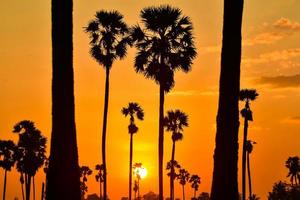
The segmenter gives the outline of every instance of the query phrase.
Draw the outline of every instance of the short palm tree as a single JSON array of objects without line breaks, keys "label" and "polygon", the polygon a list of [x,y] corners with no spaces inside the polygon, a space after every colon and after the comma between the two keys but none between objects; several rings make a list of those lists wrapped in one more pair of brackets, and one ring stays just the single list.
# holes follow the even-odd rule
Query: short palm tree
[{"label": "short palm tree", "polygon": [[25,177],[25,188],[26,200],[30,200],[30,195],[31,181],[40,167],[42,167],[46,158],[46,139],[41,133],[35,126],[33,122],[28,120],[23,120],[14,126],[13,132],[19,134],[19,139],[16,152],[16,160],[17,170],[21,173],[21,177],[23,180],[23,173]]},{"label": "short palm tree", "polygon": [[158,146],[159,160],[159,200],[163,200],[163,155],[164,133],[163,127],[164,113],[164,95],[170,91],[175,85],[174,75],[175,71],[180,70],[188,73],[191,69],[192,61],[196,55],[196,51],[192,32],[193,28],[190,18],[182,15],[181,9],[171,7],[167,5],[168,6],[149,7],[142,10],[140,14],[144,27],[142,29],[139,25],[132,27],[131,36],[137,49],[137,54],[135,58],[135,65],[134,65],[136,72],[141,73],[147,78],[154,80],[159,86],[159,142]]},{"label": "short palm tree", "polygon": [[241,110],[241,114],[244,119],[244,132],[243,143],[242,162],[242,200],[245,200],[246,198],[246,147],[248,131],[248,121],[253,121],[252,110],[251,112],[250,105],[250,101],[254,101],[257,98],[258,94],[256,90],[254,89],[242,89],[239,93],[239,100],[245,102],[245,107]]},{"label": "short palm tree", "polygon": [[300,182],[300,160],[298,156],[293,156],[295,157],[289,157],[285,164],[286,167],[288,168],[289,172],[287,176],[288,177],[290,177],[291,184],[294,185],[295,183],[296,187]]},{"label": "short palm tree", "polygon": [[81,198],[84,199],[84,196],[85,194],[88,190],[87,184],[86,184],[88,180],[87,177],[92,174],[92,170],[87,166],[81,166],[80,169],[80,176],[81,180],[80,182],[81,194]]},{"label": "short palm tree", "polygon": [[102,139],[102,161],[104,168],[104,199],[107,199],[107,179],[106,156],[106,140],[107,118],[108,111],[109,93],[109,83],[110,71],[113,64],[117,59],[121,59],[125,57],[127,52],[127,46],[130,42],[130,40],[127,36],[128,30],[127,26],[123,20],[123,15],[117,11],[106,11],[102,10],[97,12],[94,19],[90,21],[88,25],[84,30],[88,33],[91,40],[90,43],[91,48],[90,53],[97,62],[104,67],[106,73],[105,90],[104,109],[103,116]]},{"label": "short palm tree", "polygon": [[[172,132],[172,149],[171,162],[174,162],[175,158],[175,143],[178,141],[183,139],[183,128],[188,126],[188,116],[183,112],[179,110],[174,110],[176,111],[171,110],[167,112],[167,116],[164,119],[164,127],[165,127],[167,131]],[[173,200],[174,200],[174,179],[175,179],[174,175],[171,175],[174,173],[174,169],[171,168],[170,185],[170,199]]]},{"label": "short palm tree", "polygon": [[[173,180],[175,180],[178,175],[178,171],[179,171],[181,167],[177,161],[175,160],[171,160],[167,163],[166,170],[170,171],[166,174],[170,177],[170,181]],[[175,198],[174,191],[174,186],[173,184],[173,189],[170,193],[170,199],[173,198],[173,199]]]},{"label": "short palm tree", "polygon": [[196,199],[196,192],[198,191],[200,183],[201,183],[201,180],[199,176],[197,175],[192,175],[189,180],[189,183],[191,183],[191,186],[194,190],[194,199]]},{"label": "short palm tree", "polygon": [[188,171],[182,168],[183,169],[180,169],[178,174],[176,178],[180,181],[179,182],[182,186],[182,192],[183,192],[182,194],[183,200],[185,200],[185,192],[184,188],[185,184],[189,181],[190,177],[190,175]]},{"label": "short palm tree", "polygon": [[11,171],[11,168],[14,166],[15,162],[15,153],[16,147],[13,141],[9,140],[8,141],[2,140],[0,140],[0,168],[3,168],[4,170],[4,175],[3,194],[3,200],[5,200],[6,196],[6,189],[7,175],[7,171]]},{"label": "short palm tree", "polygon": [[138,103],[130,102],[127,107],[123,107],[122,109],[122,113],[125,117],[128,116],[130,117],[130,123],[128,127],[128,132],[130,135],[130,150],[129,175],[129,200],[131,200],[132,182],[132,168],[133,150],[133,135],[138,132],[138,128],[135,123],[135,117],[140,120],[143,120],[144,118],[144,112],[143,110]]},{"label": "short palm tree", "polygon": [[252,196],[253,196],[252,193],[252,185],[251,178],[250,163],[250,154],[252,153],[253,149],[253,144],[256,144],[256,142],[249,140],[247,140],[246,145],[246,150],[247,164],[246,162],[248,174],[249,190],[249,199],[251,200]]},{"label": "short palm tree", "polygon": [[95,168],[96,171],[97,169],[97,174],[95,176],[97,182],[99,182],[100,190],[100,200],[102,200],[103,196],[102,191],[102,184],[104,181],[104,176],[103,171],[104,169],[103,164],[99,165],[101,164],[97,164]]}]

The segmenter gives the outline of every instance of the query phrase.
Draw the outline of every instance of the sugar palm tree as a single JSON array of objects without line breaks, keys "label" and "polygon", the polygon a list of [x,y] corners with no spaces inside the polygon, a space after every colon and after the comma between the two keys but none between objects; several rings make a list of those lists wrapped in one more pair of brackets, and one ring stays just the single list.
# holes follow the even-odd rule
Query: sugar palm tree
[{"label": "sugar palm tree", "polygon": [[19,140],[17,146],[16,155],[16,159],[17,169],[19,172],[24,174],[25,178],[25,182],[26,200],[30,200],[30,196],[31,180],[35,175],[39,168],[43,166],[45,158],[46,158],[45,154],[46,150],[46,138],[41,134],[40,130],[37,129],[32,121],[24,120],[14,126],[13,132],[19,134]]},{"label": "sugar palm tree", "polygon": [[237,200],[239,199],[238,186],[238,180],[237,176],[238,172],[238,139],[239,121],[238,100],[240,88],[240,68],[241,58],[242,36],[242,21],[244,0],[224,0],[223,31],[220,77],[219,84],[219,97],[218,110],[216,120],[216,132],[214,156],[214,160],[213,177],[211,191],[211,200],[217,200],[224,199]]},{"label": "sugar palm tree", "polygon": [[102,200],[103,196],[102,191],[102,184],[104,181],[104,176],[103,171],[104,169],[103,164],[98,164],[95,166],[95,170],[97,170],[97,174],[95,176],[97,182],[99,182],[100,190],[100,196],[99,194],[100,200]]},{"label": "sugar palm tree", "polygon": [[15,155],[16,147],[13,141],[9,140],[0,140],[0,168],[3,168],[4,170],[4,175],[3,194],[3,200],[5,200],[6,196],[6,191],[7,173],[9,171],[11,171],[11,168],[14,166],[15,162]]},{"label": "sugar palm tree", "polygon": [[128,132],[130,135],[130,150],[129,174],[129,200],[131,200],[132,182],[132,171],[133,145],[133,135],[138,132],[138,128],[135,123],[135,117],[140,120],[143,120],[144,118],[144,112],[142,108],[140,107],[138,103],[136,103],[130,102],[127,107],[123,107],[122,109],[122,113],[125,117],[128,116],[130,117],[130,123],[128,127]]},{"label": "sugar palm tree", "polygon": [[[183,139],[183,128],[188,126],[188,116],[183,112],[179,110],[174,110],[176,111],[171,110],[167,112],[167,116],[164,119],[164,126],[166,129],[168,131],[172,133],[172,149],[171,162],[174,162],[175,158],[175,143],[178,141]],[[174,173],[174,169],[171,168],[170,183],[170,199],[173,200],[174,200],[174,179],[175,179],[174,175],[171,175]]]},{"label": "sugar palm tree", "polygon": [[296,187],[300,182],[300,160],[298,156],[292,156],[294,157],[289,157],[285,164],[286,167],[288,168],[289,172],[287,176],[288,177],[290,177],[291,184],[294,185],[295,183]]},{"label": "sugar palm tree", "polygon": [[248,122],[253,120],[252,112],[250,108],[250,101],[254,101],[257,98],[258,94],[255,89],[242,89],[239,94],[239,100],[245,102],[245,107],[241,110],[241,114],[244,119],[244,126],[243,143],[242,162],[242,200],[245,200],[246,198],[246,150],[248,131]]},{"label": "sugar palm tree", "polygon": [[123,15],[117,11],[106,11],[102,10],[97,12],[94,19],[90,21],[85,29],[91,39],[90,44],[91,47],[90,52],[91,56],[101,65],[104,67],[106,75],[105,88],[104,109],[103,116],[102,139],[102,161],[104,169],[104,199],[107,199],[107,179],[106,156],[106,140],[107,118],[108,113],[109,91],[109,85],[110,71],[113,64],[117,59],[121,59],[125,57],[127,50],[127,45],[131,42],[127,36],[128,30],[127,26],[123,20]]},{"label": "sugar palm tree", "polygon": [[159,200],[163,200],[163,155],[164,133],[163,127],[164,113],[164,101],[165,93],[168,93],[175,85],[174,75],[175,71],[180,70],[188,73],[191,69],[192,61],[196,55],[196,51],[192,32],[193,28],[190,18],[186,16],[183,16],[180,9],[167,6],[160,6],[158,7],[149,7],[142,10],[140,14],[143,24],[143,28],[138,25],[132,28],[131,35],[137,49],[137,54],[135,58],[135,65],[134,65],[136,72],[141,73],[147,78],[154,80],[159,86],[159,142],[158,146],[159,160]]},{"label": "sugar palm tree", "polygon": [[[167,163],[166,170],[170,171],[166,174],[170,177],[170,180],[175,180],[178,175],[178,171],[179,171],[181,167],[177,161],[175,160],[171,160]],[[174,191],[174,186],[173,184],[173,189],[171,193],[170,191],[170,199],[175,198]]]},{"label": "sugar palm tree", "polygon": [[84,196],[85,194],[88,190],[87,184],[86,184],[88,180],[87,177],[92,174],[92,170],[87,166],[81,166],[80,169],[80,174],[81,182],[80,180],[81,192],[81,198],[84,199]]},{"label": "sugar palm tree", "polygon": [[200,183],[201,183],[201,180],[199,176],[197,175],[192,175],[189,180],[189,183],[191,183],[191,186],[194,190],[194,199],[196,199],[196,192],[198,191]]},{"label": "sugar palm tree", "polygon": [[185,192],[184,188],[185,184],[189,181],[190,177],[190,175],[188,171],[182,168],[179,171],[179,172],[176,178],[180,181],[179,182],[182,186],[182,192],[183,192],[182,194],[183,200],[185,200]]},{"label": "sugar palm tree", "polygon": [[46,192],[47,199],[65,199],[80,200],[80,184],[79,175],[78,154],[76,134],[75,116],[74,93],[73,55],[73,0],[51,0],[52,26],[52,109],[52,123],[51,142],[49,164],[49,170],[47,174],[47,185]]},{"label": "sugar palm tree", "polygon": [[250,164],[250,154],[252,153],[253,149],[253,144],[256,144],[256,142],[249,140],[247,140],[246,144],[247,164],[246,162],[247,166],[248,175],[249,193],[249,199],[251,200],[252,196],[253,196],[252,193],[252,184],[251,179]]}]

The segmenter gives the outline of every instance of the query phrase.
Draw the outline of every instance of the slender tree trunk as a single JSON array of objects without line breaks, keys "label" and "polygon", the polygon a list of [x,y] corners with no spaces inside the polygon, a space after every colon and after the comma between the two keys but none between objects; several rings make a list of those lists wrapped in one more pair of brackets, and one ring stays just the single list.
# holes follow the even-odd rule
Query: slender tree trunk
[{"label": "slender tree trunk", "polygon": [[182,185],[182,189],[183,193],[182,196],[183,194],[183,200],[185,200],[185,194],[184,185]]},{"label": "slender tree trunk", "polygon": [[4,181],[3,194],[3,200],[5,200],[6,194],[6,189],[7,175],[7,170],[5,170]]},{"label": "slender tree trunk", "polygon": [[100,181],[100,200],[102,200],[103,197],[102,192],[102,183]]},{"label": "slender tree trunk", "polygon": [[41,200],[44,200],[44,191],[45,185],[43,181],[42,185],[41,196]]},{"label": "slender tree trunk", "polygon": [[251,154],[247,153],[247,160],[248,174],[248,179],[249,183],[248,181],[249,185],[249,200],[251,200],[252,194],[252,184],[251,180],[250,165],[250,155]]},{"label": "slender tree trunk", "polygon": [[32,177],[29,175],[28,174],[26,185],[26,200],[30,200],[31,185],[31,181]]},{"label": "slender tree trunk", "polygon": [[140,199],[140,179],[138,177],[138,199]]},{"label": "slender tree trunk", "polygon": [[170,200],[174,200],[174,183],[175,171],[174,167],[175,153],[175,141],[173,140],[172,148],[171,163],[172,163],[171,168],[170,183]]},{"label": "slender tree trunk", "polygon": [[247,117],[245,117],[244,122],[244,129],[243,144],[242,161],[242,200],[246,200],[246,151],[247,153],[246,148],[247,139],[248,129],[248,122]]},{"label": "slender tree trunk", "polygon": [[102,139],[102,157],[103,169],[104,177],[103,175],[104,185],[104,200],[106,200],[108,199],[107,192],[107,177],[106,158],[106,138],[107,120],[108,109],[109,95],[109,74],[110,70],[108,66],[106,69],[106,74],[105,91],[104,110],[103,116],[103,120]]},{"label": "slender tree trunk", "polygon": [[33,200],[35,200],[35,176],[32,177],[33,181]]},{"label": "slender tree trunk", "polygon": [[73,58],[73,43],[72,39],[73,29],[72,15],[73,9],[73,4],[72,0],[51,0],[52,10],[52,125],[51,142],[49,164],[49,168],[47,173],[46,196],[46,200],[80,200],[80,189],[79,170],[75,119],[74,91]]},{"label": "slender tree trunk", "polygon": [[217,119],[216,143],[214,155],[214,167],[212,184],[211,195],[212,200],[239,200],[237,175],[238,151],[238,140],[239,118],[238,99],[240,88],[240,73],[241,51],[241,34],[243,5],[243,0],[224,0],[224,10],[223,33],[222,51],[221,58],[221,69],[219,87],[219,101]]},{"label": "slender tree trunk", "polygon": [[[25,200],[24,189],[24,183],[21,182],[21,186],[22,196],[22,200]],[[24,181],[24,176],[22,172],[21,171],[21,176]]]},{"label": "slender tree trunk", "polygon": [[194,197],[196,200],[196,189],[194,189]]},{"label": "slender tree trunk", "polygon": [[163,162],[164,146],[164,132],[163,128],[164,112],[164,89],[162,85],[160,85],[160,89],[159,110],[159,146],[158,144],[159,152],[159,200],[163,200]]},{"label": "slender tree trunk", "polygon": [[132,188],[132,160],[133,154],[132,156],[133,152],[132,154],[133,150],[133,134],[130,134],[130,156],[129,171],[129,200],[131,200]]}]

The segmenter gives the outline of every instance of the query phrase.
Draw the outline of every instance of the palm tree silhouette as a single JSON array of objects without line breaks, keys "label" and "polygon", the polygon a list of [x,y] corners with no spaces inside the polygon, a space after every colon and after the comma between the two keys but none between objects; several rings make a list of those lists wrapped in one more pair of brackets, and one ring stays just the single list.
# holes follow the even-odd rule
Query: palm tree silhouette
[{"label": "palm tree silhouette", "polygon": [[34,177],[39,168],[43,166],[45,158],[46,158],[45,154],[46,150],[46,139],[41,133],[35,126],[33,122],[28,120],[23,120],[14,126],[13,132],[19,134],[19,139],[16,152],[16,158],[17,170],[25,175],[25,182],[26,200],[29,200],[30,198],[31,179]]},{"label": "palm tree silhouette", "polygon": [[242,162],[242,200],[245,200],[246,198],[246,150],[248,130],[248,121],[253,121],[252,110],[251,112],[250,105],[250,101],[254,101],[257,98],[258,94],[255,89],[242,89],[239,94],[239,97],[240,101],[244,101],[245,103],[245,107],[241,110],[241,114],[244,119],[244,132],[243,143]]},{"label": "palm tree silhouette", "polygon": [[106,73],[105,90],[104,109],[103,116],[102,139],[102,161],[104,169],[104,199],[107,200],[107,179],[106,156],[106,140],[107,118],[108,111],[109,93],[109,83],[110,71],[114,61],[124,58],[126,55],[127,50],[127,46],[130,42],[129,36],[127,38],[128,29],[127,25],[123,22],[123,15],[117,11],[106,11],[102,10],[97,12],[94,19],[90,21],[88,25],[85,29],[91,39],[90,44],[91,48],[90,53],[97,62],[104,67]]},{"label": "palm tree silhouette", "polygon": [[138,199],[137,198],[137,193],[139,189],[138,181],[136,180],[134,180],[134,183],[133,190],[135,194],[134,195],[134,200]]},{"label": "palm tree silhouette", "polygon": [[[166,174],[170,177],[170,182],[172,178],[173,181],[174,180],[175,180],[178,175],[177,169],[179,171],[181,167],[177,161],[175,160],[171,160],[167,163],[166,170],[170,171]],[[170,195],[171,196],[170,199],[173,197],[173,199],[175,198],[174,191],[174,186],[173,184],[173,189]]]},{"label": "palm tree silhouette", "polygon": [[285,164],[286,167],[288,168],[289,172],[287,176],[288,177],[290,177],[290,180],[293,187],[294,183],[296,186],[300,183],[300,160],[298,156],[292,156],[294,157],[289,157]]},{"label": "palm tree silhouette", "polygon": [[176,178],[180,181],[179,182],[182,186],[182,192],[183,192],[182,194],[183,200],[185,200],[185,192],[184,188],[185,184],[189,181],[190,177],[190,175],[188,171],[182,168],[179,171],[179,172]]},{"label": "palm tree silhouette", "polygon": [[47,199],[65,199],[80,200],[80,184],[79,175],[78,154],[76,134],[75,116],[74,93],[73,57],[73,21],[72,17],[73,9],[73,0],[51,0],[52,26],[52,109],[52,125],[51,142],[49,164],[49,170],[47,174],[47,185],[46,192]]},{"label": "palm tree silhouette", "polygon": [[200,177],[197,175],[192,175],[189,180],[189,183],[191,183],[191,186],[194,190],[194,199],[196,199],[196,192],[198,191],[200,183],[201,183]]},{"label": "palm tree silhouette", "polygon": [[213,177],[211,191],[211,200],[217,200],[224,199],[237,200],[239,199],[238,186],[238,139],[239,121],[238,100],[240,88],[240,68],[241,58],[242,36],[241,32],[244,0],[238,0],[234,1],[230,0],[224,0],[223,31],[220,77],[219,84],[219,99],[217,116],[216,121],[216,132],[214,156],[214,160]]},{"label": "palm tree silhouette", "polygon": [[140,106],[138,105],[140,104],[130,102],[127,107],[122,108],[122,113],[125,117],[129,115],[130,117],[130,123],[128,127],[128,131],[130,135],[130,153],[129,172],[129,200],[131,200],[132,181],[132,161],[133,155],[132,157],[133,151],[133,134],[137,133],[138,129],[138,128],[135,123],[135,119],[134,116],[138,117],[137,118],[137,119],[142,120],[144,119],[144,112]]},{"label": "palm tree silhouette", "polygon": [[175,70],[182,70],[185,72],[190,72],[192,61],[196,55],[196,51],[192,34],[193,27],[190,18],[182,15],[181,10],[167,5],[167,6],[152,7],[144,8],[140,14],[144,28],[137,25],[132,28],[131,35],[137,49],[137,54],[135,58],[135,65],[134,65],[136,72],[143,73],[145,77],[154,80],[159,86],[159,142],[158,146],[159,160],[159,200],[163,200],[163,155],[164,133],[163,127],[164,113],[164,95],[172,89],[175,86],[174,75]]},{"label": "palm tree silhouette", "polygon": [[[171,110],[167,112],[167,116],[164,119],[164,127],[166,127],[167,131],[173,132],[172,133],[172,140],[173,144],[172,145],[172,149],[171,162],[173,163],[175,159],[175,142],[183,139],[183,128],[188,126],[188,116],[183,112],[179,110],[177,110],[173,111]],[[175,177],[174,174],[174,170],[175,169],[171,168],[170,183],[170,199],[173,200],[174,200],[174,181]]]},{"label": "palm tree silhouette", "polygon": [[[47,175],[49,167],[49,158],[46,157],[44,162],[44,166],[43,170],[46,176],[44,177],[47,177]],[[45,182],[42,182],[41,198],[41,200],[44,200],[45,196],[45,187],[47,187],[47,179],[45,179]]]},{"label": "palm tree silhouette", "polygon": [[247,166],[249,187],[249,199],[251,200],[252,196],[253,196],[252,193],[252,184],[251,179],[250,164],[250,154],[252,153],[253,149],[253,144],[256,144],[256,142],[249,140],[247,140],[246,145],[246,152],[247,162],[246,164]]},{"label": "palm tree silhouette", "polygon": [[6,196],[6,189],[7,175],[7,171],[11,171],[11,168],[14,166],[15,162],[15,155],[16,147],[13,141],[9,140],[8,141],[2,140],[0,140],[0,168],[3,168],[4,170],[4,175],[3,194],[3,200],[5,200]]},{"label": "palm tree silhouette", "polygon": [[88,176],[92,174],[92,170],[87,166],[81,166],[80,169],[80,174],[81,182],[80,180],[81,194],[81,199],[85,199],[84,198],[85,193],[88,191],[88,188],[86,184],[88,180],[87,179]]},{"label": "palm tree silhouette", "polygon": [[103,164],[97,164],[95,167],[96,171],[97,169],[97,174],[95,176],[97,182],[99,182],[100,188],[100,200],[102,200],[103,196],[102,191],[102,184],[104,181],[104,175],[103,170],[104,172],[104,168]]}]

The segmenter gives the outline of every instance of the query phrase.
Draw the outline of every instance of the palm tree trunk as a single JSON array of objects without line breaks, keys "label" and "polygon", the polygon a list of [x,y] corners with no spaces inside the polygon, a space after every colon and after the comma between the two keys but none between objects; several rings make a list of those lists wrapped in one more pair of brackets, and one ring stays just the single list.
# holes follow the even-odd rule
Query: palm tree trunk
[{"label": "palm tree trunk", "polygon": [[[22,200],[25,200],[24,189],[24,183],[21,182],[21,186],[22,196]],[[21,176],[24,181],[24,176],[22,172],[21,171]]]},{"label": "palm tree trunk", "polygon": [[139,178],[137,179],[138,181],[137,185],[138,183],[138,199],[140,199],[140,179]]},{"label": "palm tree trunk", "polygon": [[248,179],[249,183],[248,181],[249,185],[249,200],[251,200],[252,196],[252,185],[251,180],[250,165],[250,155],[248,151],[247,156],[247,160],[248,174]]},{"label": "palm tree trunk", "polygon": [[164,89],[162,85],[160,85],[160,89],[159,110],[159,146],[158,144],[159,152],[159,200],[163,200],[163,160],[164,148],[163,150],[164,138],[163,122],[164,118]]},{"label": "palm tree trunk", "polygon": [[[25,175],[26,191],[26,200],[30,200],[30,196],[31,186],[31,176],[30,175]],[[27,182],[26,180],[27,179]],[[27,178],[26,177],[27,176]]]},{"label": "palm tree trunk", "polygon": [[171,164],[172,162],[171,168],[170,183],[170,200],[174,200],[174,183],[175,171],[174,167],[175,153],[175,142],[173,139],[172,149]]},{"label": "palm tree trunk", "polygon": [[43,181],[42,185],[41,196],[41,200],[44,200],[44,191],[45,185]]},{"label": "palm tree trunk", "polygon": [[33,200],[35,200],[35,176],[32,177],[33,181]]},{"label": "palm tree trunk", "polygon": [[241,51],[241,34],[243,5],[243,0],[224,0],[223,38],[221,60],[221,69],[219,87],[219,101],[217,119],[216,144],[214,154],[214,167],[212,184],[211,195],[211,200],[222,200],[226,199],[235,200],[239,200],[237,176],[238,150],[239,109],[238,108],[238,99],[240,88],[240,73]]},{"label": "palm tree trunk", "polygon": [[242,161],[242,200],[246,200],[246,151],[247,153],[246,148],[247,139],[248,129],[248,122],[247,117],[245,117],[244,122],[244,131],[243,144]]},{"label": "palm tree trunk", "polygon": [[52,127],[50,153],[49,164],[49,168],[47,173],[46,198],[50,200],[54,199],[59,200],[65,199],[80,200],[80,184],[76,132],[75,117],[74,90],[73,59],[73,40],[72,42],[73,26],[72,16],[73,8],[73,4],[72,0],[51,0],[52,12]]},{"label": "palm tree trunk", "polygon": [[5,170],[4,181],[3,195],[3,200],[5,200],[6,193],[6,189],[7,175],[7,170]]},{"label": "palm tree trunk", "polygon": [[110,70],[108,66],[106,69],[106,74],[105,91],[104,110],[103,116],[103,120],[102,139],[102,157],[103,169],[104,177],[103,175],[104,185],[104,200],[106,200],[108,199],[107,194],[107,178],[106,159],[106,137],[107,119],[108,108],[109,96],[109,74]]},{"label": "palm tree trunk", "polygon": [[130,156],[129,171],[129,200],[131,200],[132,188],[131,190],[132,186],[132,159],[133,155],[132,157],[133,145],[133,134],[130,134]]},{"label": "palm tree trunk", "polygon": [[194,189],[194,199],[196,199],[196,189]]},{"label": "palm tree trunk", "polygon": [[183,200],[185,200],[185,194],[184,185],[182,185],[183,195]]},{"label": "palm tree trunk", "polygon": [[102,200],[103,195],[102,194],[102,184],[100,180],[100,200]]}]

